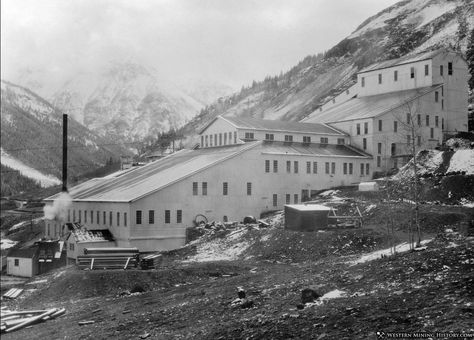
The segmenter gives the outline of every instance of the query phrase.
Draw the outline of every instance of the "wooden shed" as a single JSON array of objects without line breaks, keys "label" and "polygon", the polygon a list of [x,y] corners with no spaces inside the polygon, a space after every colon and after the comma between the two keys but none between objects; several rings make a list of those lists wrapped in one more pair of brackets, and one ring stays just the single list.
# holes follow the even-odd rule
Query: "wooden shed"
[{"label": "wooden shed", "polygon": [[313,231],[326,228],[328,225],[328,215],[331,208],[322,205],[310,204],[305,205],[301,204],[299,205],[285,205],[285,229],[300,231]]},{"label": "wooden shed", "polygon": [[7,274],[9,275],[25,277],[32,277],[39,273],[39,268],[38,261],[39,251],[38,246],[34,246],[29,248],[15,249],[10,250],[7,256]]}]

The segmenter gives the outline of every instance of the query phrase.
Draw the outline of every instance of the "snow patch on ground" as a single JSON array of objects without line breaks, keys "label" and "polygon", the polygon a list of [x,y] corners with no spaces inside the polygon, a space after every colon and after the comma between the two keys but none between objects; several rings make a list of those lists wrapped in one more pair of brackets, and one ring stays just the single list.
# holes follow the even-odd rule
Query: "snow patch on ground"
[{"label": "snow patch on ground", "polygon": [[465,149],[463,150],[457,150],[454,154],[451,159],[449,168],[446,172],[466,171],[466,174],[474,174],[474,149]]},{"label": "snow patch on ground", "polygon": [[48,187],[60,184],[61,182],[57,177],[50,175],[46,175],[35,169],[25,164],[11,156],[1,149],[1,163],[6,166],[19,171],[23,176],[30,178],[40,183],[41,187]]},{"label": "snow patch on ground", "polygon": [[[383,256],[388,256],[392,255],[392,248],[385,248],[387,249],[378,250],[364,255],[355,260],[347,262],[353,265],[355,265],[360,263],[364,263],[378,259],[379,259]],[[406,252],[410,250],[410,244],[406,242],[396,246],[396,252],[399,253]],[[429,240],[425,240],[421,241],[421,245],[423,245],[427,244],[433,240],[431,239],[427,239]]]},{"label": "snow patch on ground", "polygon": [[338,298],[344,297],[346,296],[346,292],[336,289],[334,290],[329,292],[323,295],[320,299],[322,300],[326,300]]},{"label": "snow patch on ground", "polygon": [[25,226],[27,226],[33,224],[31,223],[36,224],[44,218],[42,217],[38,217],[40,218],[35,218],[37,219],[23,221],[12,226],[9,230],[12,231],[19,229]]}]

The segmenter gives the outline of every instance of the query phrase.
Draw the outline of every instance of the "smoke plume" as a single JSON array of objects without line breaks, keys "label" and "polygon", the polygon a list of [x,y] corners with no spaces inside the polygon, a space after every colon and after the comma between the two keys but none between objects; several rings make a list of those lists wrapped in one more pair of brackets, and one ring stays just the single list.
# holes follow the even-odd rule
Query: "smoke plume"
[{"label": "smoke plume", "polygon": [[66,192],[62,192],[57,199],[54,200],[52,205],[44,205],[44,213],[45,219],[54,220],[65,222],[66,221],[68,208],[71,206],[72,200],[71,196]]}]

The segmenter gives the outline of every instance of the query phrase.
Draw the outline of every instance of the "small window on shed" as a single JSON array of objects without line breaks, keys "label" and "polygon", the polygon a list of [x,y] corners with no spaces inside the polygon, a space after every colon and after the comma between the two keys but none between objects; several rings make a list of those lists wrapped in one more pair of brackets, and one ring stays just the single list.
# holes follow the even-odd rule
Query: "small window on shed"
[{"label": "small window on shed", "polygon": [[177,216],[176,214],[177,219],[177,223],[182,223],[182,210],[177,210]]},{"label": "small window on shed", "polygon": [[136,213],[136,224],[142,224],[142,212],[141,210],[137,210]]},{"label": "small window on shed", "polygon": [[14,266],[19,266],[19,259],[14,259]]},{"label": "small window on shed", "polygon": [[396,69],[394,72],[394,82],[397,82],[398,80],[398,72]]},{"label": "small window on shed", "polygon": [[448,75],[452,75],[453,73],[453,64],[452,62],[448,62]]},{"label": "small window on shed", "polygon": [[424,66],[425,76],[428,76],[429,74],[429,65],[427,64],[425,65]]},{"label": "small window on shed", "polygon": [[165,210],[165,223],[168,224],[170,223],[171,217],[170,210]]},{"label": "small window on shed", "polygon": [[361,77],[361,87],[365,87],[365,77]]},{"label": "small window on shed", "polygon": [[252,195],[252,184],[251,182],[247,182],[247,194],[248,196]]},{"label": "small window on shed", "polygon": [[443,76],[444,74],[444,69],[443,65],[440,65],[440,76]]},{"label": "small window on shed", "polygon": [[382,74],[378,74],[378,83],[381,84],[382,84]]},{"label": "small window on shed", "polygon": [[410,78],[414,79],[415,77],[415,69],[416,68],[412,67],[410,69]]}]

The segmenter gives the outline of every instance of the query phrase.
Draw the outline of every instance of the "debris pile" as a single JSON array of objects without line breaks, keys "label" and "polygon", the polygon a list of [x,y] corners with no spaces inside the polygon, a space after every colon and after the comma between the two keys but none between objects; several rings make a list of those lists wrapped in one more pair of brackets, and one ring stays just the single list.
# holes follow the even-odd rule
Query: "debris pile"
[{"label": "debris pile", "polygon": [[151,269],[155,269],[159,268],[160,264],[161,264],[163,259],[162,255],[158,254],[151,254],[146,256],[141,259],[140,264],[141,269],[146,270]]},{"label": "debris pile", "polygon": [[42,310],[15,311],[4,309],[1,310],[1,320],[0,329],[2,333],[6,332],[10,332],[38,323],[58,317],[65,313],[65,308],[52,308],[54,309]]}]

